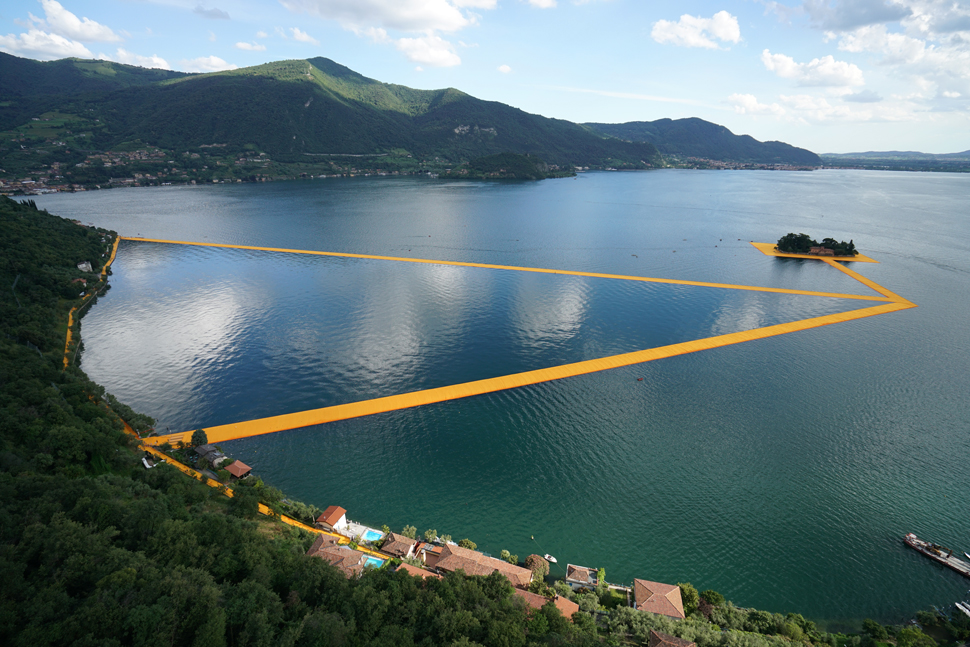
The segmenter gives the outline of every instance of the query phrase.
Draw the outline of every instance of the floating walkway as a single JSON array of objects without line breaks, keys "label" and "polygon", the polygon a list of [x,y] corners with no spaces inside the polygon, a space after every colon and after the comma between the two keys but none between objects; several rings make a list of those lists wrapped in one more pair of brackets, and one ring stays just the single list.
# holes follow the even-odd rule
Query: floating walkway
[{"label": "floating walkway", "polygon": [[[419,263],[576,276],[726,289],[861,300],[881,303],[857,310],[818,317],[607,357],[477,381],[248,421],[205,428],[209,441],[214,443],[305,427],[468,397],[657,360],[676,356],[912,308],[916,305],[842,265],[839,261],[848,260],[814,256],[778,254],[771,244],[751,243],[767,255],[820,260],[860,282],[879,295],[860,295],[679,280],[462,262],[221,244],[188,242],[126,237],[126,240],[157,243],[189,245],[414,263]],[[185,432],[147,438],[144,442],[155,445],[189,442],[192,430]],[[860,255],[850,260],[865,262],[878,262]]]}]

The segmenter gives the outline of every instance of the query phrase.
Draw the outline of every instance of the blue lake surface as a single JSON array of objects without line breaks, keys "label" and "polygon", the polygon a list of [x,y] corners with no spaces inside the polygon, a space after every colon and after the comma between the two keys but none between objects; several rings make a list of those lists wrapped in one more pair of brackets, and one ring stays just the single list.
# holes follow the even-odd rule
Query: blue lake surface
[{"label": "blue lake surface", "polygon": [[[131,236],[474,262],[860,294],[869,289],[820,262],[766,258],[747,241],[771,242],[789,231],[849,240],[880,264],[851,264],[854,270],[918,304],[920,308],[529,387],[222,444],[224,449],[291,496],[320,506],[342,505],[351,518],[375,527],[413,525],[473,540],[490,553],[552,553],[565,563],[606,568],[608,580],[620,583],[639,578],[717,589],[739,605],[800,613],[835,627],[870,617],[891,621],[963,598],[970,582],[902,546],[907,531],[961,550],[970,550],[970,271],[969,176],[855,171],[777,172],[662,171],[590,174],[539,183],[465,183],[413,178],[357,178],[251,185],[118,190],[37,197],[38,206]],[[174,431],[268,416],[562,364],[864,307],[872,302],[480,269],[124,241],[113,267],[112,288],[84,318],[82,367],[113,394]]]}]

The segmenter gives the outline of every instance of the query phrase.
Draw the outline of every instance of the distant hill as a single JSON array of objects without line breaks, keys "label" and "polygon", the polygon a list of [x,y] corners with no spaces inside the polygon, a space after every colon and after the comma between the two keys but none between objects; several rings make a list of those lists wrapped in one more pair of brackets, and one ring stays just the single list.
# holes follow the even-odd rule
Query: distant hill
[{"label": "distant hill", "polygon": [[764,164],[785,164],[799,166],[819,166],[823,163],[820,157],[810,151],[777,141],[761,142],[747,135],[735,135],[728,128],[697,118],[676,119],[662,119],[650,122],[631,122],[619,124],[585,123],[585,126],[596,132],[633,142],[646,142],[654,144],[662,154],[725,161]]},{"label": "distant hill", "polygon": [[[451,163],[504,152],[537,155],[551,164],[645,168],[661,163],[653,144],[625,142],[596,133],[568,121],[545,118],[496,102],[483,101],[452,88],[426,91],[372,80],[326,58],[284,61],[219,73],[188,75],[73,59],[44,63],[6,56],[0,62],[0,75],[14,100],[0,106],[0,131],[18,127],[29,114],[48,112],[99,119],[90,139],[92,147],[108,150],[133,141],[174,151],[194,149],[204,145],[223,144],[231,150],[259,150],[281,161],[296,162],[329,155],[408,155]],[[58,78],[67,79],[57,92]]]},{"label": "distant hill", "polygon": [[877,152],[875,151],[839,154],[833,153],[828,153],[822,154],[822,158],[847,159],[907,159],[950,160],[970,160],[970,150],[961,152],[944,154],[935,154],[912,151],[885,151]]},{"label": "distant hill", "polygon": [[859,168],[875,170],[897,170],[951,172],[970,172],[970,150],[962,152],[943,154],[933,154],[914,151],[874,151],[839,154],[825,154],[821,156],[825,166],[835,168]]},{"label": "distant hill", "polygon": [[18,97],[33,97],[57,95],[73,95],[90,92],[101,92],[154,83],[165,80],[190,76],[186,73],[157,69],[151,69],[99,60],[88,60],[73,58],[43,62],[14,56],[0,52],[0,98],[7,100]]}]

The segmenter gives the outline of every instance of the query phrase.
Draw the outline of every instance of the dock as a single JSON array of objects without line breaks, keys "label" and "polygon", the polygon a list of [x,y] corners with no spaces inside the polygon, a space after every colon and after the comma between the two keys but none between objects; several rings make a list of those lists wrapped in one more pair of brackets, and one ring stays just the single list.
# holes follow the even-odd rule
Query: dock
[{"label": "dock", "polygon": [[913,533],[909,533],[903,539],[905,544],[924,555],[950,568],[964,576],[970,578],[970,563],[952,556],[953,551],[940,545],[925,541],[920,539]]}]

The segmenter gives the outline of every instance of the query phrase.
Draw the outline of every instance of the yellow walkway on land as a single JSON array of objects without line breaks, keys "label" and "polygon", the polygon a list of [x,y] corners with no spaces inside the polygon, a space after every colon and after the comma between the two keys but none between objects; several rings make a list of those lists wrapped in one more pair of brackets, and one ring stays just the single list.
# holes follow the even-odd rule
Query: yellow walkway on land
[{"label": "yellow walkway on land", "polygon": [[[68,351],[72,338],[73,317],[75,312],[86,304],[86,302],[94,297],[95,292],[93,292],[85,298],[80,305],[72,308],[69,312],[63,362],[64,370],[69,365]],[[106,274],[109,267],[115,258],[120,240],[120,237],[116,237],[112,247],[112,251],[108,260],[102,268],[101,277],[101,281],[105,280]]]},{"label": "yellow walkway on land", "polygon": [[[884,304],[848,312],[835,314],[602,358],[482,380],[260,419],[206,428],[209,442],[219,442],[332,422],[478,395],[651,361],[655,360],[808,329],[916,307],[916,305],[842,265],[834,259],[815,256],[794,256],[823,261],[877,292],[882,296],[867,296],[677,280],[484,264],[353,254],[205,243],[185,243],[153,239],[129,238],[129,240],[174,244],[183,244],[341,257],[438,264],[604,278],[767,292],[879,301]],[[192,431],[151,437],[144,442],[156,445],[189,441]],[[751,243],[763,253],[778,256],[793,256],[776,253],[771,244]],[[866,262],[878,262],[863,256],[851,259]]]}]

